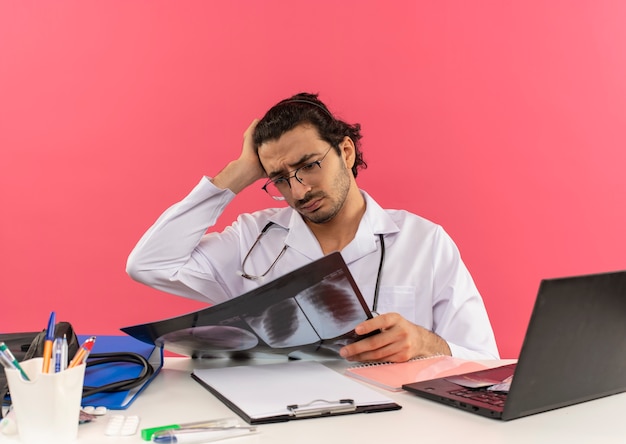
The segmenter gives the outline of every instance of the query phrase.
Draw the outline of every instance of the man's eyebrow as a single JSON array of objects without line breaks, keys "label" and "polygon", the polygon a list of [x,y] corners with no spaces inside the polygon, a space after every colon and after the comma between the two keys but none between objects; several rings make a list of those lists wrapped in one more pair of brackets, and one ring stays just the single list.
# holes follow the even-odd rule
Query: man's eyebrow
[{"label": "man's eyebrow", "polygon": [[317,155],[317,153],[309,153],[311,154],[306,154],[302,156],[299,160],[293,163],[288,164],[288,167],[290,167],[290,170],[286,171],[283,169],[273,171],[267,174],[269,178],[279,176],[285,176],[296,169],[300,166],[306,163],[313,157]]}]

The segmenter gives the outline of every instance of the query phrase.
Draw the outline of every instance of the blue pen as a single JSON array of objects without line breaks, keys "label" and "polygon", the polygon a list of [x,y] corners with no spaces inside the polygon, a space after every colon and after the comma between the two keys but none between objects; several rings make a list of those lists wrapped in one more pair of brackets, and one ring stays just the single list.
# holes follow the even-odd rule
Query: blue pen
[{"label": "blue pen", "polygon": [[46,338],[44,344],[42,373],[48,373],[50,369],[50,364],[52,356],[53,349],[53,345],[55,330],[55,312],[53,311],[50,315],[46,332]]},{"label": "blue pen", "polygon": [[0,342],[0,351],[12,366],[13,368],[17,369],[25,380],[28,381],[30,380],[25,372],[17,360],[8,348],[4,342]]},{"label": "blue pen", "polygon": [[55,374],[65,369],[63,366],[62,338],[56,338],[53,344],[54,362],[54,366]]},{"label": "blue pen", "polygon": [[68,344],[66,334],[64,334],[62,340],[61,350],[62,352],[62,370],[64,370],[67,368],[69,361],[68,348]]}]

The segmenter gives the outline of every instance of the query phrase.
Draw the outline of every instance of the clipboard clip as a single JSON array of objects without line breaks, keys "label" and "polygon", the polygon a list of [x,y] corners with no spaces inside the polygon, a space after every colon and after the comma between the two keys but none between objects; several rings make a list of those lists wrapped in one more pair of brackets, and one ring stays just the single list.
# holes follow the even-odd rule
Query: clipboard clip
[{"label": "clipboard clip", "polygon": [[317,399],[305,404],[300,404],[288,405],[287,408],[290,412],[290,414],[298,418],[316,416],[328,416],[341,413],[353,412],[356,411],[356,406],[353,399],[341,399],[337,401],[329,401],[322,399]]}]

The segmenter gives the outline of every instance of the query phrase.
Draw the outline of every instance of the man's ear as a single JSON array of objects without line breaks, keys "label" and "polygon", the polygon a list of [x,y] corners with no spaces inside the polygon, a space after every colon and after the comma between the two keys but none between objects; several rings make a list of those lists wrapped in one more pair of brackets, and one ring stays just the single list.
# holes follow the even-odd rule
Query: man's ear
[{"label": "man's ear", "polygon": [[351,170],[356,160],[356,148],[351,138],[346,135],[339,145],[340,149],[342,158],[343,158],[347,168]]}]

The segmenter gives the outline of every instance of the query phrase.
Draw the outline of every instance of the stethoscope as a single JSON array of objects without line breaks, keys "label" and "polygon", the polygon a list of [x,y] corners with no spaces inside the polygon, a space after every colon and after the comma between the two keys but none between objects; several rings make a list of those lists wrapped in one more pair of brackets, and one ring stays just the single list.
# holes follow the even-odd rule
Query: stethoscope
[{"label": "stethoscope", "polygon": [[[251,253],[263,236],[275,223],[271,221],[266,224],[245,256],[242,263],[240,275],[244,278],[250,280],[257,280],[262,278],[268,274],[285,252],[287,248],[286,243],[283,247],[276,258],[265,272],[260,275],[251,275],[245,272],[245,264]],[[385,255],[385,251],[384,234],[377,234],[380,240],[381,250],[380,259],[377,274],[372,310],[373,314],[377,314],[377,308],[380,286],[380,282]]]}]

